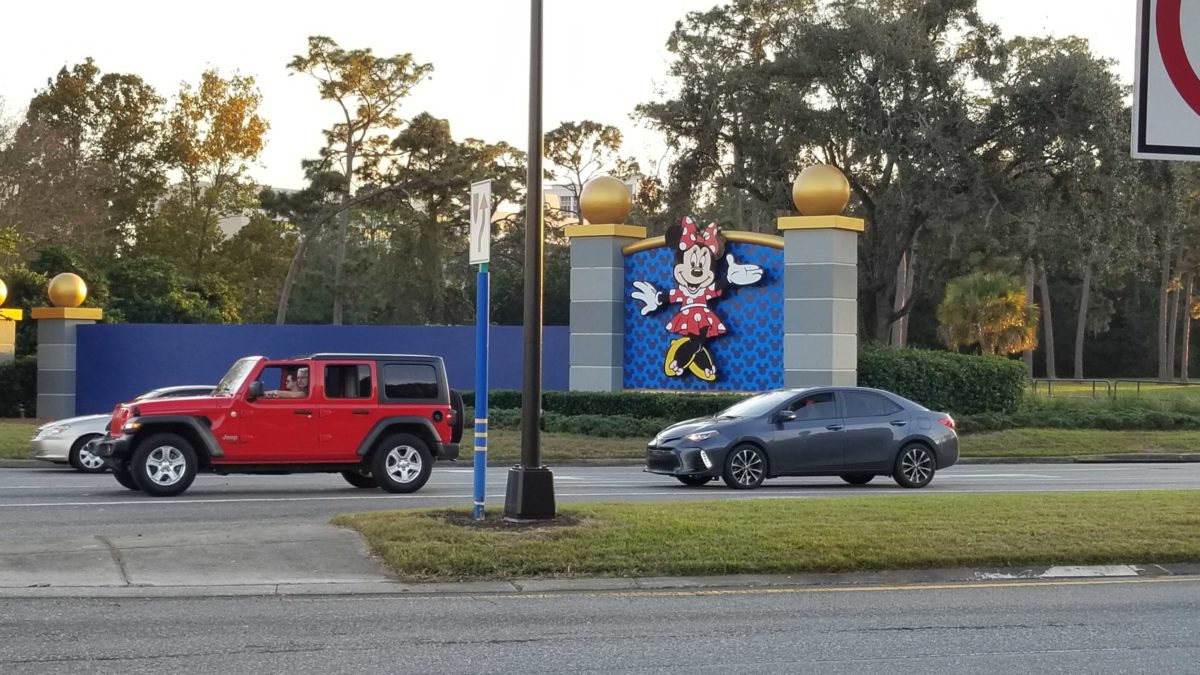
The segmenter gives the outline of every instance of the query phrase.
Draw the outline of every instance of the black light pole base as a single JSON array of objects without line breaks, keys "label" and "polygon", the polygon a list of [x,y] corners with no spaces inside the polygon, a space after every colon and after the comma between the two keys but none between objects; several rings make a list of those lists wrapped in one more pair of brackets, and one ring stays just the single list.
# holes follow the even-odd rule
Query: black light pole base
[{"label": "black light pole base", "polygon": [[519,521],[543,520],[554,519],[556,512],[552,471],[546,468],[531,468],[516,466],[510,469],[508,476],[504,516],[506,520]]}]

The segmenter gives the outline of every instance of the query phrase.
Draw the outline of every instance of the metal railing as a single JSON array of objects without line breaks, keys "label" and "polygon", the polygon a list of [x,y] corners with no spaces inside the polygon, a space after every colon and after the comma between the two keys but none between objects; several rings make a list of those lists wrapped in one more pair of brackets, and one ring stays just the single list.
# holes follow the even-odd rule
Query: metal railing
[{"label": "metal railing", "polygon": [[[1102,398],[1115,399],[1123,395],[1151,398],[1168,398],[1181,393],[1190,394],[1187,390],[1193,387],[1200,387],[1200,382],[1163,381],[1151,378],[1092,379],[1040,378],[1036,378],[1031,381],[1032,393],[1050,398],[1086,397],[1098,400]],[[1195,396],[1200,400],[1200,392]]]}]

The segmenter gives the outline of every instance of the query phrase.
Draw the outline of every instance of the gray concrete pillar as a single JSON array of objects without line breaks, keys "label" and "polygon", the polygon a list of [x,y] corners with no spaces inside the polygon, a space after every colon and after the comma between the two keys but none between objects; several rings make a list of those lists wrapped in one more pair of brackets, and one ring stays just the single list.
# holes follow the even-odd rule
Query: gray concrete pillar
[{"label": "gray concrete pillar", "polygon": [[76,368],[76,327],[93,324],[102,318],[102,310],[93,308],[62,307],[34,308],[30,314],[38,323],[37,418],[58,419],[75,416]]},{"label": "gray concrete pillar", "polygon": [[825,386],[855,386],[857,382],[857,255],[858,237],[863,228],[863,221],[841,215],[779,218],[779,229],[783,231],[785,246],[784,387]]},{"label": "gray concrete pillar", "polygon": [[22,310],[0,308],[0,364],[15,360],[16,332],[17,323],[23,318]]},{"label": "gray concrete pillar", "polygon": [[626,225],[588,225],[567,226],[566,233],[570,240],[570,352],[569,389],[577,391],[619,391],[623,389],[623,351],[624,259],[622,247],[646,237],[645,227]]}]

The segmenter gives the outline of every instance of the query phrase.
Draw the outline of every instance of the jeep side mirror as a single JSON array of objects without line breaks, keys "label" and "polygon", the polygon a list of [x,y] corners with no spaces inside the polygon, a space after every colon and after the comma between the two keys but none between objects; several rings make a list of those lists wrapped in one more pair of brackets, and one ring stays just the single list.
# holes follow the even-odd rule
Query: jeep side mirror
[{"label": "jeep side mirror", "polygon": [[796,413],[791,410],[782,410],[775,414],[775,422],[778,423],[790,422],[796,420]]},{"label": "jeep side mirror", "polygon": [[249,384],[247,392],[247,400],[253,401],[264,396],[263,383],[259,380],[255,380]]}]

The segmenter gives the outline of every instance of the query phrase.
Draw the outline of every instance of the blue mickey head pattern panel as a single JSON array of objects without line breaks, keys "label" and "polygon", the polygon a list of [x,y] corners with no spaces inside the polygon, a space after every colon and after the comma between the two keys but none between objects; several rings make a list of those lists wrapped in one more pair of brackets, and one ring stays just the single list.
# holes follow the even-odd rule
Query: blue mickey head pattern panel
[{"label": "blue mickey head pattern panel", "polygon": [[[750,286],[728,286],[721,297],[710,302],[709,306],[726,326],[728,332],[709,341],[707,347],[717,368],[716,381],[707,382],[686,371],[679,377],[668,376],[664,370],[665,357],[676,335],[666,331],[666,325],[679,310],[681,305],[665,301],[674,284],[672,277],[674,265],[672,251],[663,246],[626,256],[624,286],[624,385],[626,389],[657,390],[757,392],[783,387],[783,361],[784,263],[782,250],[744,242],[727,242],[727,250],[739,264],[756,264],[764,270],[762,279]],[[663,295],[664,305],[644,317],[641,312],[642,303],[632,298],[635,281],[649,282]],[[725,273],[723,261],[719,273]]]}]

